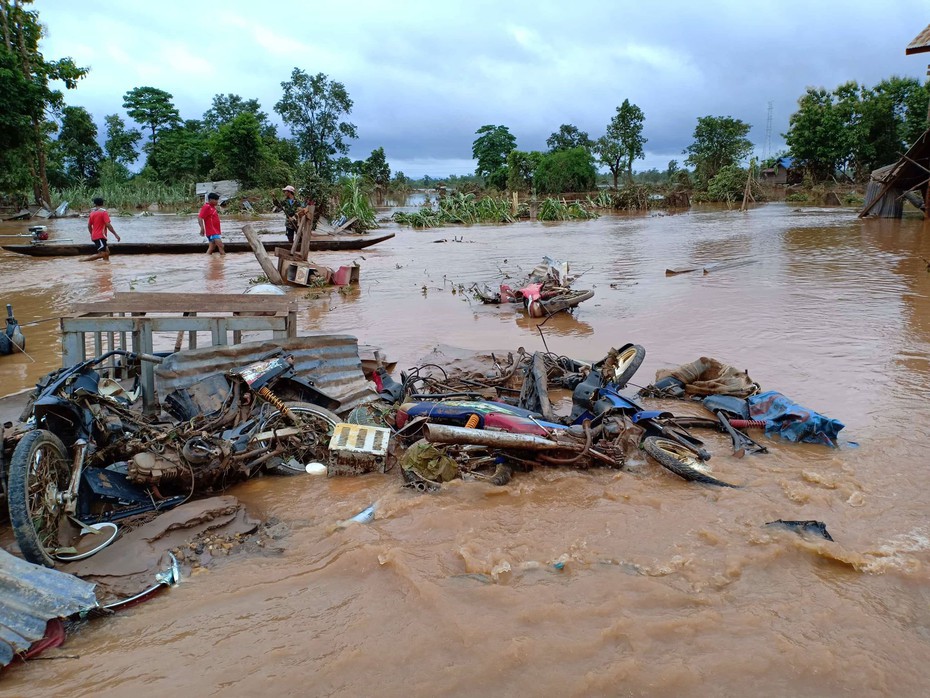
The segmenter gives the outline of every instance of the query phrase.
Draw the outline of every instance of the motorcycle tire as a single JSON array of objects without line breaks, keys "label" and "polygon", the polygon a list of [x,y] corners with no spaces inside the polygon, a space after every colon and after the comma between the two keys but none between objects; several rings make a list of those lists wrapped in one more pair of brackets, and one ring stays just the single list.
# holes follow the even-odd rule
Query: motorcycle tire
[{"label": "motorcycle tire", "polygon": [[612,382],[616,384],[617,389],[623,389],[636,372],[644,361],[646,354],[646,350],[640,345],[631,344],[620,352],[617,358],[618,364],[615,370],[615,377]]},{"label": "motorcycle tire", "polygon": [[[322,407],[308,403],[298,402],[284,402],[288,410],[299,416],[303,423],[323,427],[301,435],[299,442],[294,442],[295,452],[287,454],[303,464],[310,462],[326,462],[329,442],[336,424],[342,421],[336,414]],[[259,426],[258,431],[266,431],[270,428],[291,426],[291,422],[278,410],[274,410]],[[282,457],[281,461],[266,466],[265,471],[276,475],[296,475],[305,472],[286,465]]]},{"label": "motorcycle tire", "polygon": [[720,487],[737,488],[738,486],[719,480],[707,474],[705,467],[693,452],[673,440],[657,436],[649,436],[644,439],[641,445],[643,451],[665,468],[686,480]]},{"label": "motorcycle tire", "polygon": [[17,444],[10,461],[8,486],[8,500],[9,514],[15,537],[24,558],[30,562],[50,567],[56,564],[53,553],[61,547],[59,539],[61,518],[64,514],[62,505],[53,500],[56,494],[69,488],[71,476],[71,467],[65,446],[59,438],[47,430],[37,429],[27,433]]}]

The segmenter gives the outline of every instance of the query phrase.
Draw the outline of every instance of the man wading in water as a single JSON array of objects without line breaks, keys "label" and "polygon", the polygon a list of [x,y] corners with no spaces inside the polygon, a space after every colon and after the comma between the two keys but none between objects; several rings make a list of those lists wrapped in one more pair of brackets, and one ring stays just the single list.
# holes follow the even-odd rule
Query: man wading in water
[{"label": "man wading in water", "polygon": [[285,217],[285,232],[289,243],[293,241],[294,237],[298,228],[298,211],[306,205],[296,198],[296,191],[293,186],[289,185],[282,190],[285,194],[285,199],[281,204]]},{"label": "man wading in water", "polygon": [[109,260],[109,252],[107,242],[108,232],[112,232],[116,240],[120,242],[120,237],[113,228],[107,210],[103,208],[104,199],[96,196],[93,200],[94,207],[88,217],[88,228],[96,253],[92,256],[81,261],[91,261],[100,259]]},{"label": "man wading in water", "polygon": [[225,253],[221,236],[219,215],[216,209],[219,201],[219,195],[215,193],[209,193],[205,202],[198,215],[201,236],[205,236],[209,242],[207,252],[208,256],[217,250],[223,257]]}]

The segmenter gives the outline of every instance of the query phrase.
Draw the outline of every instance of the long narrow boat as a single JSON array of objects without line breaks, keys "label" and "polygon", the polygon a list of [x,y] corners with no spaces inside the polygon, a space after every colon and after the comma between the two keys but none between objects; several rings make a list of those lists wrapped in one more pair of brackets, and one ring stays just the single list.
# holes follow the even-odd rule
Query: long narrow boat
[{"label": "long narrow boat", "polygon": [[[205,253],[207,243],[146,243],[120,242],[112,244],[109,248],[113,255],[175,254]],[[95,250],[93,244],[59,244],[52,241],[29,244],[3,245],[2,249],[11,252],[39,257],[82,256],[95,254]],[[344,236],[323,236],[311,238],[309,245],[310,251],[323,251],[356,250],[366,248],[394,237],[394,232],[377,236],[360,235]],[[251,247],[247,241],[224,241],[224,250],[229,253],[252,252]],[[290,243],[285,240],[262,240],[263,247],[269,252],[278,247],[289,247]]]}]

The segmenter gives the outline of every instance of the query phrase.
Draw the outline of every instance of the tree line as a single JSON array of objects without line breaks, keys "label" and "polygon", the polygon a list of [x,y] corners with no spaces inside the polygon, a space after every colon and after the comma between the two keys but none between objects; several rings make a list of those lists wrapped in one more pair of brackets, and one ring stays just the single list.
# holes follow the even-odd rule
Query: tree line
[{"label": "tree line", "polygon": [[[0,115],[0,193],[30,192],[37,202],[51,202],[51,189],[119,184],[135,180],[176,183],[236,178],[246,188],[278,187],[281,182],[296,182],[307,190],[323,189],[347,175],[357,176],[379,199],[390,189],[404,191],[416,184],[399,172],[393,175],[383,148],[376,148],[365,161],[349,159],[349,143],[358,137],[357,127],[348,120],[354,105],[344,85],[322,73],[310,74],[295,66],[273,108],[292,136],[282,138],[257,99],[218,93],[200,118],[183,120],[171,94],[154,86],[138,86],[123,94],[122,106],[131,124],[115,113],[104,116],[104,133],[100,133],[92,115],[82,106],[66,106],[61,89],[73,90],[88,72],[68,58],[48,59],[38,50],[43,29],[31,0],[0,0],[0,92],[6,100]],[[753,152],[749,123],[729,116],[699,116],[682,166],[673,159],[664,172],[634,173],[634,163],[645,157],[645,115],[640,107],[624,99],[597,139],[572,124],[562,124],[546,141],[548,151],[521,151],[507,125],[484,125],[477,129],[471,152],[477,164],[474,178],[460,178],[470,184],[503,191],[534,191],[542,194],[593,190],[600,166],[609,172],[614,188],[640,180],[682,185],[712,193],[741,187],[745,162]],[[832,90],[807,88],[784,136],[788,153],[812,183],[842,177],[861,183],[874,168],[893,162],[927,128],[928,85],[911,78],[892,77],[870,88],[851,81]]]}]

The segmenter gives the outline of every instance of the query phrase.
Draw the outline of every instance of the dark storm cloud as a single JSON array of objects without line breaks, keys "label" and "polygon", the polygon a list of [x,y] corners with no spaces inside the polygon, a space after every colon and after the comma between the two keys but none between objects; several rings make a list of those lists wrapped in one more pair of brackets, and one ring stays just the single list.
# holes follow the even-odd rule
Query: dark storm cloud
[{"label": "dark storm cloud", "polygon": [[[90,10],[62,0],[44,3],[39,12],[51,31],[43,46],[50,56],[70,55],[93,70],[67,101],[88,107],[101,122],[104,113],[121,112],[122,93],[138,85],[149,84],[172,92],[184,118],[199,118],[215,93],[232,92],[259,99],[270,116],[294,65],[344,83],[355,104],[350,120],[358,126],[360,138],[352,144],[352,157],[362,158],[381,145],[391,160],[461,163],[469,159],[476,129],[485,124],[506,124],[523,150],[544,149],[546,137],[568,122],[598,138],[621,102],[627,98],[645,112],[646,159],[636,167],[664,166],[689,144],[698,116],[734,116],[752,125],[750,137],[762,150],[771,102],[773,151],[779,148],[798,99],[809,85],[832,89],[850,79],[869,85],[896,74],[923,78],[927,62],[922,56],[904,56],[904,48],[929,20],[924,2],[901,0],[878,4],[858,0],[811,3],[679,2],[494,2],[479,0],[452,6],[418,0],[395,4],[360,0],[350,4],[323,2],[258,13],[252,3],[232,1],[204,16],[194,4],[169,1],[139,6],[101,0]],[[89,23],[107,42],[84,39]]]}]

